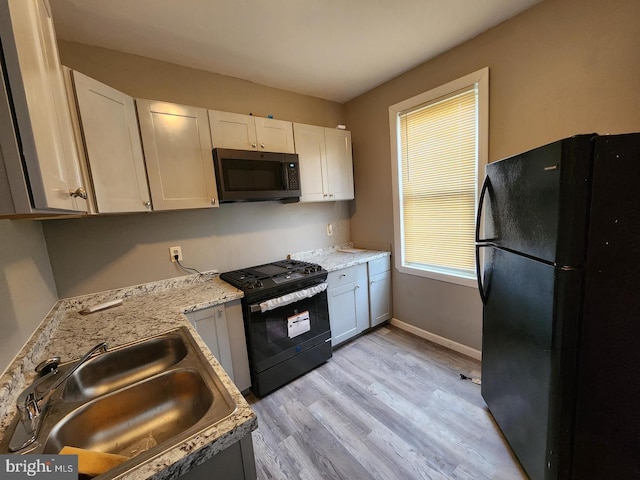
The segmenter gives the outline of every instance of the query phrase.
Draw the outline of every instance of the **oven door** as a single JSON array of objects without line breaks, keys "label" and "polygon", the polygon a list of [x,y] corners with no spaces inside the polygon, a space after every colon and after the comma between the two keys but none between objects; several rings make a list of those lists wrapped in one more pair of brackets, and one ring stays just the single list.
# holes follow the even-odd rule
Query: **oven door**
[{"label": "oven door", "polygon": [[292,303],[281,306],[262,312],[257,304],[249,305],[246,313],[248,341],[251,355],[252,369],[256,372],[261,372],[326,341],[331,339],[326,289],[310,298],[303,298]]}]

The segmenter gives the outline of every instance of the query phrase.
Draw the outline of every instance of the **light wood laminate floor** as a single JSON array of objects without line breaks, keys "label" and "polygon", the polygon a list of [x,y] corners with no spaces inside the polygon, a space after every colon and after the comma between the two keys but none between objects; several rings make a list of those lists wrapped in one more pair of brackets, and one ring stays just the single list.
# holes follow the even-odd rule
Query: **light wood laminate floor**
[{"label": "light wood laminate floor", "polygon": [[332,360],[260,400],[251,395],[247,397],[258,417],[259,427],[253,434],[258,479],[306,479],[313,480],[336,479],[354,480],[369,479],[473,479],[519,480],[527,478],[514,458],[485,405],[478,385],[460,378],[459,373],[475,377],[480,377],[480,363],[391,326],[384,326],[335,350]]}]

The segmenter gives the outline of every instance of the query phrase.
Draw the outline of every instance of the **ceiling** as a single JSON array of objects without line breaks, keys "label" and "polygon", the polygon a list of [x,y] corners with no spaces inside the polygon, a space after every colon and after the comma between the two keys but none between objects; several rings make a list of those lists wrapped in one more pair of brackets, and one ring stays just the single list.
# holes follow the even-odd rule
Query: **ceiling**
[{"label": "ceiling", "polygon": [[534,0],[109,0],[50,0],[58,38],[112,49],[235,77],[278,88],[340,102],[345,102],[475,36],[541,1]]}]

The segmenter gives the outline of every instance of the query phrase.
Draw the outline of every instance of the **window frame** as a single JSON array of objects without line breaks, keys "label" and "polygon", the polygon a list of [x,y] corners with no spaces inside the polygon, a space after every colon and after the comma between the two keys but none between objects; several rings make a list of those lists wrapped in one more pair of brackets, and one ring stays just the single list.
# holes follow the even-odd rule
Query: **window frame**
[{"label": "window frame", "polygon": [[400,114],[407,111],[452,94],[457,91],[477,85],[478,93],[478,126],[477,151],[475,210],[477,211],[479,193],[485,173],[485,168],[488,160],[489,95],[489,68],[485,67],[455,80],[397,103],[389,107],[390,142],[391,152],[395,254],[395,268],[402,273],[428,278],[470,287],[477,288],[477,281],[476,274],[466,275],[450,272],[434,267],[419,267],[407,264],[404,258],[404,233],[400,181],[402,177],[401,168],[401,158],[399,137],[400,127]]}]

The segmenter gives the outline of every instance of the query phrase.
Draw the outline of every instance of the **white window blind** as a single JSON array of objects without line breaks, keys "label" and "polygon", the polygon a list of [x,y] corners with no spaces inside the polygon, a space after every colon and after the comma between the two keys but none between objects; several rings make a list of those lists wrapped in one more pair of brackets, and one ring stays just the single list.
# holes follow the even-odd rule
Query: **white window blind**
[{"label": "white window blind", "polygon": [[477,86],[471,86],[446,97],[399,114],[399,137],[401,161],[401,184],[400,188],[402,208],[404,264],[472,276],[475,271],[474,254],[475,209],[478,147],[478,98]]}]

